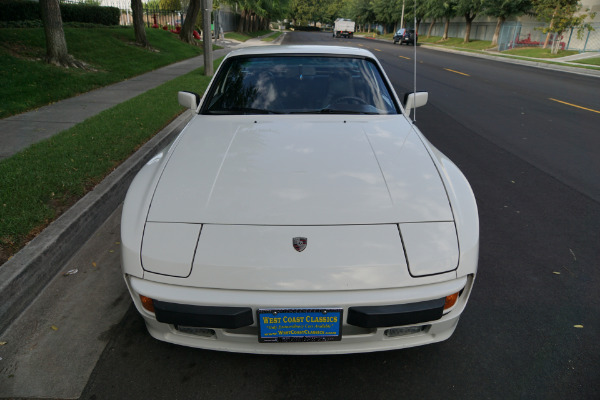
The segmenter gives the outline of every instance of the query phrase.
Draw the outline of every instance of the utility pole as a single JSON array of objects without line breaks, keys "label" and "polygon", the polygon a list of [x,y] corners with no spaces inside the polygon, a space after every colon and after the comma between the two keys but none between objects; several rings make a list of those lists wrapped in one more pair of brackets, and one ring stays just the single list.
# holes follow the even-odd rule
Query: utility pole
[{"label": "utility pole", "polygon": [[202,0],[201,4],[202,4],[201,8],[203,13],[203,39],[204,60],[205,76],[212,76],[214,72],[213,71],[213,55],[212,50],[211,27],[212,0]]},{"label": "utility pole", "polygon": [[404,28],[404,18],[405,4],[405,0],[403,0],[402,6],[401,21],[400,28]]}]

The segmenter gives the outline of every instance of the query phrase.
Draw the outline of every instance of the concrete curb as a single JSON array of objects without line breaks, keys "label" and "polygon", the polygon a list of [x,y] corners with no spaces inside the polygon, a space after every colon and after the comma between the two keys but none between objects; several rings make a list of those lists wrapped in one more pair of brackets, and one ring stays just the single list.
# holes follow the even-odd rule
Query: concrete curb
[{"label": "concrete curb", "polygon": [[190,109],[178,117],[165,128],[152,138],[92,190],[45,229],[12,258],[0,267],[0,334],[28,307],[54,276],[58,273],[81,246],[86,242],[123,200],[130,184],[137,173],[153,155],[165,147],[179,134],[194,114]]},{"label": "concrete curb", "polygon": [[[490,55],[460,50],[424,43],[419,43],[419,46],[429,49],[479,58],[508,63],[526,66],[555,71],[558,71],[586,76],[593,77],[600,77],[600,70],[587,69],[582,67],[554,64],[550,64],[542,62],[525,60],[503,56],[490,54]],[[365,38],[365,39],[390,43],[389,39]],[[561,62],[555,59],[554,62]]]},{"label": "concrete curb", "polygon": [[565,65],[550,64],[542,62],[523,60],[500,56],[469,52],[446,48],[433,45],[421,44],[419,45],[429,49],[457,54],[496,61],[527,66],[554,71],[558,71],[581,75],[593,77],[600,77],[600,70],[595,70],[578,67],[574,67]]}]

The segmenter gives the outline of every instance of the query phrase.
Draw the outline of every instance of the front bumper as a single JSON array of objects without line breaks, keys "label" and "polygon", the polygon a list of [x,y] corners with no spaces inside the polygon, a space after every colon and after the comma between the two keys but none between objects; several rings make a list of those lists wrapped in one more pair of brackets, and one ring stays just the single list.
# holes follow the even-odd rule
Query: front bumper
[{"label": "front bumper", "polygon": [[[159,340],[187,346],[214,350],[261,354],[331,354],[369,352],[412,347],[446,340],[452,335],[470,294],[474,277],[470,276],[444,282],[407,288],[357,291],[299,292],[252,291],[204,289],[158,283],[126,275],[125,279],[137,309],[143,317],[151,335]],[[258,343],[258,327],[256,321],[246,321],[245,326],[235,328],[207,326],[203,330],[180,324],[187,320],[171,319],[166,323],[158,322],[156,315],[141,307],[140,294],[157,300],[159,305],[182,304],[185,310],[216,310],[220,308],[249,309],[254,317],[259,308],[303,308],[336,307],[343,308],[342,341],[291,343]],[[461,293],[456,304],[439,317],[430,311],[439,308],[439,299],[456,292]],[[379,310],[392,310],[395,317],[388,317],[387,321],[405,321],[411,324],[396,326],[374,322],[379,319],[372,314]],[[397,318],[397,314],[414,316],[421,312],[416,320]],[[361,311],[358,319],[351,317]]]}]

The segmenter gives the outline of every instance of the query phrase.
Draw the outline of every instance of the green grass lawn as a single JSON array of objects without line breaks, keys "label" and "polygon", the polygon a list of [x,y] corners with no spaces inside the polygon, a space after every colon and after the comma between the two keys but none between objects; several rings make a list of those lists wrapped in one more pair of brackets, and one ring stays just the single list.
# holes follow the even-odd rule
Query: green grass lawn
[{"label": "green grass lawn", "polygon": [[269,30],[261,30],[263,31],[251,32],[246,32],[242,33],[236,32],[229,32],[225,33],[225,38],[239,41],[244,42],[250,39],[265,35],[273,31]]},{"label": "green grass lawn", "polygon": [[[188,90],[203,93],[211,78],[204,76],[201,68],[173,80],[86,120],[79,124],[0,162],[0,240],[0,265],[21,248],[38,233],[91,189],[137,149],[184,110],[177,102],[177,91]],[[216,60],[215,70],[221,61]]]},{"label": "green grass lawn", "polygon": [[560,50],[557,54],[552,54],[550,48],[544,49],[540,47],[523,47],[504,51],[503,54],[518,55],[516,56],[539,58],[558,58],[567,56],[579,53],[577,51]]},{"label": "green grass lawn", "polygon": [[428,38],[423,35],[419,36],[418,43],[427,43],[449,47],[471,50],[485,50],[493,47],[490,41],[477,40],[475,39],[467,43],[464,43],[464,38],[449,38],[446,40],[442,40],[441,36],[432,36]]},{"label": "green grass lawn", "polygon": [[283,32],[276,32],[260,40],[267,42],[271,42],[273,41],[283,34]]},{"label": "green grass lawn", "polygon": [[593,57],[595,58],[581,59],[583,60],[572,61],[581,64],[591,65],[600,66],[600,57]]},{"label": "green grass lawn", "polygon": [[45,37],[42,28],[6,28],[0,29],[0,93],[0,119],[16,114],[126,79],[187,58],[202,54],[202,47],[190,45],[180,41],[176,35],[161,29],[145,29],[153,50],[142,49],[134,44],[134,33],[132,27],[105,27],[83,28],[64,27],[69,53],[78,59],[91,65],[93,70],[66,69],[46,64],[43,60],[45,53]]}]

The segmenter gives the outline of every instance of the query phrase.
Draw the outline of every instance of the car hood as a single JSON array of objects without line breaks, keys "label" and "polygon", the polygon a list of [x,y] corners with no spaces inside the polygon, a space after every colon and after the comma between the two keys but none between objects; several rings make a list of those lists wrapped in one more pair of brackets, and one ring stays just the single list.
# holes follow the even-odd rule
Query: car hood
[{"label": "car hood", "polygon": [[217,224],[264,225],[334,225],[437,221],[449,221],[453,219],[447,195],[437,169],[419,136],[403,116],[342,116],[320,115],[252,116],[211,116],[197,115],[182,133],[165,166],[156,188],[148,215],[148,221]]}]

